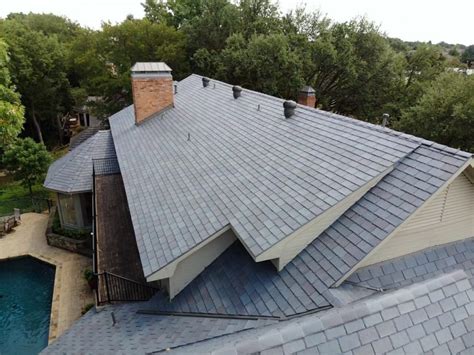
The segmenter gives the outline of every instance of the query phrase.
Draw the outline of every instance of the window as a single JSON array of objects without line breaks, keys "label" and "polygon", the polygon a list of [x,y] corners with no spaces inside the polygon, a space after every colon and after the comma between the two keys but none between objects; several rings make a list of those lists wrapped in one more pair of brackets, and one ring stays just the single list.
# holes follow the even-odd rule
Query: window
[{"label": "window", "polygon": [[58,194],[59,200],[60,209],[61,217],[61,221],[64,226],[78,226],[78,221],[74,195]]},{"label": "window", "polygon": [[83,225],[84,227],[88,227],[92,226],[92,193],[84,193],[79,195],[82,213]]}]

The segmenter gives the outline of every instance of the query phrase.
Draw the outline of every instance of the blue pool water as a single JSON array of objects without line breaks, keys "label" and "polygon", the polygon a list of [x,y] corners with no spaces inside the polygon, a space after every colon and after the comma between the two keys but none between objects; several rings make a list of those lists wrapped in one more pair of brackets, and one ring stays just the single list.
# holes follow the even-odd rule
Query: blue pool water
[{"label": "blue pool water", "polygon": [[51,306],[54,283],[55,268],[36,259],[29,257],[0,261],[0,355],[38,354],[47,344],[48,338]]}]

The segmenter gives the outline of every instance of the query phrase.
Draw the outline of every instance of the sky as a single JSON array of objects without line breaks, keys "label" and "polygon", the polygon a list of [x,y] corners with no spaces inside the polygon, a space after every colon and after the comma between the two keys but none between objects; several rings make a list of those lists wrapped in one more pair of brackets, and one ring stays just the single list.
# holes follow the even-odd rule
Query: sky
[{"label": "sky", "polygon": [[[326,0],[313,1],[307,0],[306,5],[307,9],[319,10],[330,18],[339,22],[346,21],[358,16],[364,16],[378,24],[383,32],[392,37],[396,37],[409,41],[431,41],[435,43],[442,41],[450,43],[474,44],[474,29],[472,25],[474,10],[474,0],[458,0],[451,2],[436,0]],[[130,13],[136,18],[142,18],[144,14],[141,4],[145,0],[0,0],[0,17],[4,17],[11,12],[27,12],[52,13],[65,16],[85,26],[98,29],[103,21],[120,22]],[[281,9],[285,12],[305,3],[299,1],[279,0]]]}]

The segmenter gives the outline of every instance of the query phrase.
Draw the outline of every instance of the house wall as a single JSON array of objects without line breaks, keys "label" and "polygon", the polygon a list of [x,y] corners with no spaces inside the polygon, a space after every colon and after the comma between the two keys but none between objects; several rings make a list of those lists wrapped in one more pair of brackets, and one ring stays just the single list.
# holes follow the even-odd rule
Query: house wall
[{"label": "house wall", "polygon": [[359,267],[362,267],[418,251],[426,248],[467,238],[474,236],[474,185],[470,180],[466,174],[460,174],[452,183],[425,206],[415,213],[412,219],[404,225],[384,244],[372,255],[367,258]]},{"label": "house wall", "polygon": [[280,272],[288,262],[289,262],[305,248],[310,243],[316,238],[336,220],[349,208],[364,195],[374,186],[388,173],[393,169],[390,168],[350,195],[345,199],[332,207],[324,213],[311,221],[305,225],[264,253],[256,258],[257,262],[271,259]]},{"label": "house wall", "polygon": [[170,298],[172,298],[176,295],[185,287],[222,253],[237,239],[235,235],[230,229],[185,259],[179,262],[172,277],[162,284],[168,291]]}]

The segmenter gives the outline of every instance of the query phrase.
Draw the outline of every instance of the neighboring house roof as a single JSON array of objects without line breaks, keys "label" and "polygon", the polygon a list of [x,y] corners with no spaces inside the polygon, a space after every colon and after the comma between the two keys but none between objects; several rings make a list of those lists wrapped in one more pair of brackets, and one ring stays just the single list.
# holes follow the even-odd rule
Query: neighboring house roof
[{"label": "neighboring house roof", "polygon": [[69,150],[72,150],[77,147],[89,138],[96,134],[99,130],[99,127],[87,127],[87,128],[75,135],[71,137],[69,145]]},{"label": "neighboring house roof", "polygon": [[73,149],[67,154],[57,160],[50,166],[45,180],[44,185],[48,189],[63,193],[71,193],[88,192],[92,191],[92,185],[93,159],[112,159],[116,158],[114,145],[110,131],[98,131],[98,132]]},{"label": "neighboring house roof", "polygon": [[109,118],[126,191],[145,276],[149,276],[192,249],[217,232],[230,225],[251,255],[255,258],[375,178],[380,177],[421,144],[423,140],[384,128],[300,105],[291,119],[284,119],[282,105],[283,100],[247,90],[237,100],[233,99],[230,85],[213,81],[209,87],[203,88],[200,76],[193,75],[180,82],[174,108],[135,126],[133,105],[121,111]]},{"label": "neighboring house roof", "polygon": [[[44,354],[66,353],[72,349],[78,353],[128,353],[141,354],[161,351],[171,348],[172,352],[200,354],[221,350],[225,354],[239,352],[269,354],[308,349],[308,353],[339,353],[345,350],[365,354],[386,352],[396,349],[406,353],[420,353],[439,348],[444,353],[455,353],[474,348],[474,238],[435,247],[388,261],[362,268],[352,275],[349,283],[344,283],[337,291],[348,293],[347,297],[340,299],[352,299],[349,304],[334,304],[335,308],[279,322],[271,319],[246,319],[229,317],[210,318],[205,315],[181,316],[177,313],[171,316],[144,314],[146,309],[151,310],[155,300],[149,302],[107,306],[100,312],[92,310],[79,320],[65,333],[44,350]],[[364,289],[368,286],[386,289],[384,293]],[[361,300],[357,289],[368,291]],[[117,323],[113,325],[111,312],[114,312]],[[207,294],[203,290],[203,297],[208,298]]]}]

